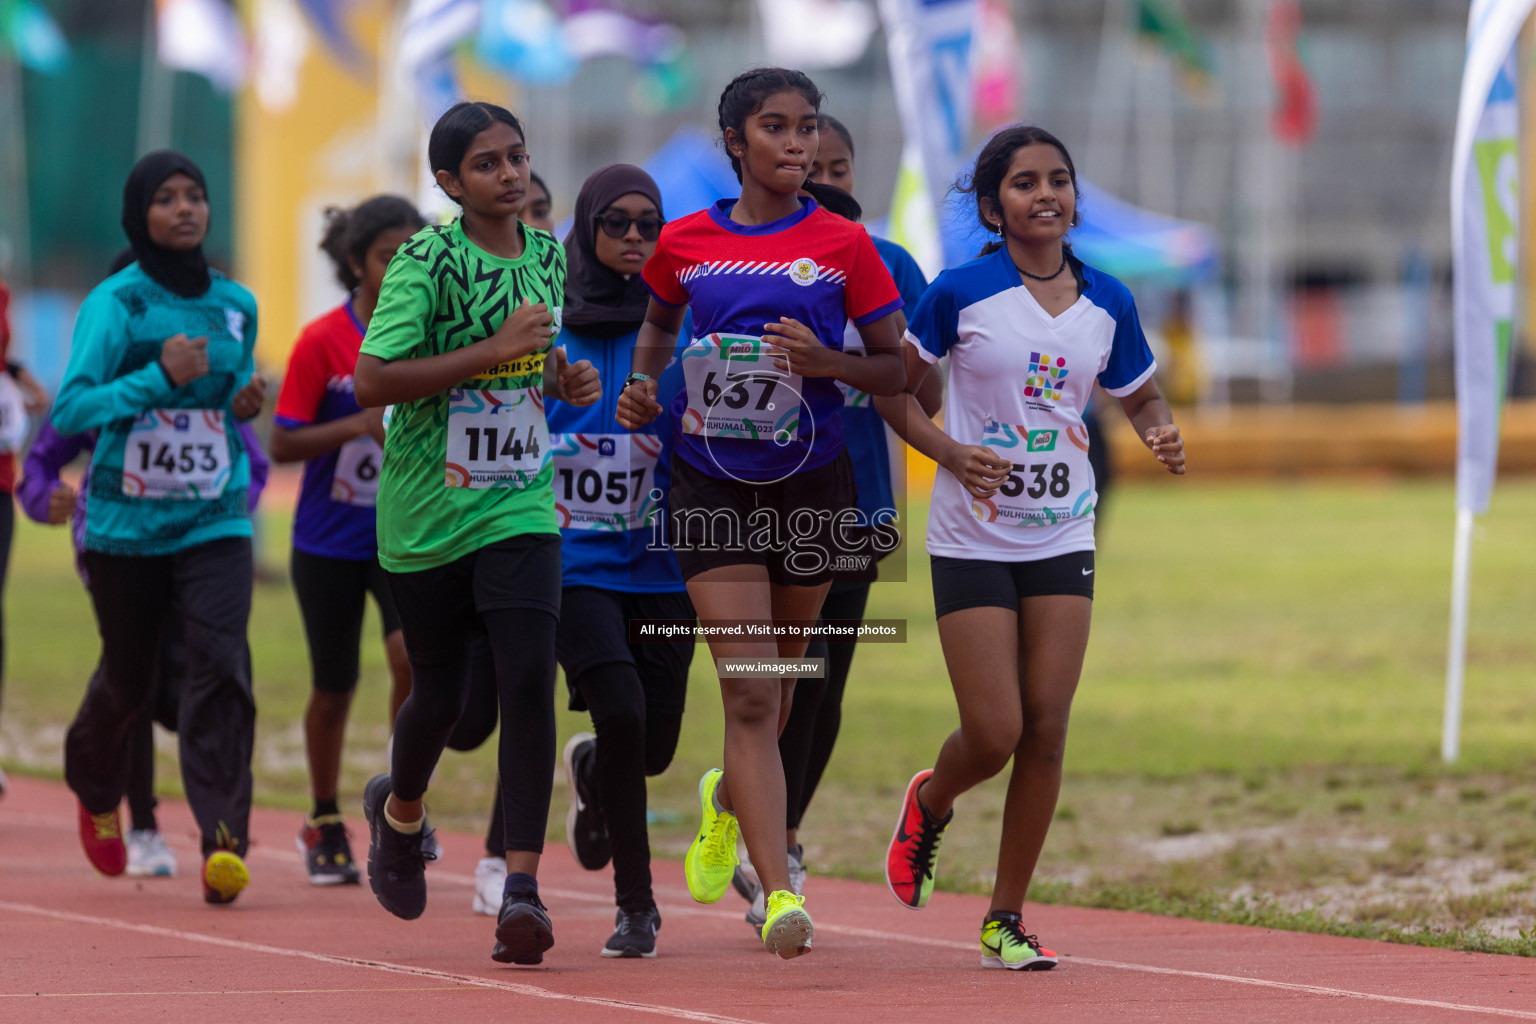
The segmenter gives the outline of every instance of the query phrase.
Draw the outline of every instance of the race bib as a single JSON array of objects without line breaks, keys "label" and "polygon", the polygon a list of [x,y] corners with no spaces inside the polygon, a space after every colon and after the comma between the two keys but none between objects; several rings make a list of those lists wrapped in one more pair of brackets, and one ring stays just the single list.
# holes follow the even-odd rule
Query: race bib
[{"label": "race bib", "polygon": [[662,446],[655,436],[636,434],[566,434],[552,434],[556,512],[561,528],[622,532],[643,528],[657,503],[650,494],[655,488],[655,471]]},{"label": "race bib", "polygon": [[478,489],[504,487],[523,489],[532,484],[550,459],[550,443],[541,389],[534,387],[505,390],[451,389],[446,448],[446,486]]},{"label": "race bib", "polygon": [[29,420],[20,388],[5,369],[0,366],[0,454],[15,452],[21,447],[25,440],[29,427]]},{"label": "race bib", "polygon": [[1092,473],[1087,457],[1088,439],[1085,427],[1032,429],[988,420],[984,426],[982,444],[1013,463],[1007,481],[990,499],[972,498],[973,512],[980,521],[1001,526],[1030,528],[1049,526],[1092,513],[1096,499]]},{"label": "race bib", "polygon": [[[844,407],[865,408],[872,408],[872,397],[867,393],[859,390],[837,379],[836,384],[842,394]],[[862,356],[866,351],[861,334],[852,321],[847,321],[842,351]]]},{"label": "race bib", "polygon": [[378,488],[378,480],[382,459],[382,449],[370,434],[351,439],[340,447],[331,488],[331,501],[362,507],[375,507]]},{"label": "race bib", "polygon": [[212,500],[222,494],[231,474],[231,456],[223,411],[203,409],[158,409],[141,413],[132,425],[124,450],[122,479],[123,493],[130,496],[153,499]]},{"label": "race bib", "polygon": [[783,445],[798,438],[801,403],[801,376],[778,369],[770,355],[772,348],[760,338],[736,335],[715,334],[696,339],[680,353],[687,392],[687,405],[682,418],[682,432],[705,437],[724,437],[768,441]]}]

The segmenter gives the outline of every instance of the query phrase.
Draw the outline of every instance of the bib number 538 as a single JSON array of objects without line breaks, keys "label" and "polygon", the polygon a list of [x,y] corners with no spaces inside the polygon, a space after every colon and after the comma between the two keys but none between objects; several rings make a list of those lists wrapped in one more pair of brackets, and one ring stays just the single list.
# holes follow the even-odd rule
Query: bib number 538
[{"label": "bib number 538", "polygon": [[1033,499],[1043,498],[1048,492],[1051,497],[1064,498],[1071,492],[1070,468],[1067,463],[1058,462],[1053,464],[1035,464],[1027,465],[1014,463],[1007,482],[999,490],[1000,494],[1007,497],[1017,497],[1023,494]]}]

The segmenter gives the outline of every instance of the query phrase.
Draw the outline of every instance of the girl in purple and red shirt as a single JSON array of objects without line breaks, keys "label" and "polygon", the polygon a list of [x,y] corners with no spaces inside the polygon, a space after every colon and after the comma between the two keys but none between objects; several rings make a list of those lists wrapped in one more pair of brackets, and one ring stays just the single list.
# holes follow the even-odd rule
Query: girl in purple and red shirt
[{"label": "girl in purple and red shirt", "polygon": [[294,523],[290,571],[310,651],[312,691],[304,722],[313,804],[296,841],[313,885],[357,884],[359,880],[337,799],[346,722],[359,675],[360,643],[366,599],[371,594],[379,610],[393,683],[389,713],[391,725],[412,684],[399,617],[377,553],[375,502],[383,451],[353,393],[353,372],[389,261],[399,247],[425,224],[409,200],[381,194],[347,211],[332,208],[321,246],[334,261],[339,282],[351,292],[346,301],[306,326],[294,347],[277,402],[272,439],[272,457],[279,462],[306,460]]}]

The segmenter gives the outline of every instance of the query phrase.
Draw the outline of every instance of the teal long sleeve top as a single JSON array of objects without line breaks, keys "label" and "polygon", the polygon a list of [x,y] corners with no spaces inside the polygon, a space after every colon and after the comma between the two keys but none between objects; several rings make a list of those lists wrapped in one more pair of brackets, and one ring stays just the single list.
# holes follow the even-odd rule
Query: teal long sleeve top
[{"label": "teal long sleeve top", "polygon": [[[68,366],[51,415],[55,428],[64,435],[101,431],[90,470],[84,549],[108,554],[145,557],[169,554],[217,539],[251,535],[247,501],[251,467],[229,406],[236,392],[253,377],[258,315],[254,298],[246,288],[214,271],[210,288],[198,298],[180,297],[153,281],[135,263],[97,286],[87,297],[77,316]],[[158,363],[164,341],[177,334],[208,337],[208,374],[175,387]]]}]

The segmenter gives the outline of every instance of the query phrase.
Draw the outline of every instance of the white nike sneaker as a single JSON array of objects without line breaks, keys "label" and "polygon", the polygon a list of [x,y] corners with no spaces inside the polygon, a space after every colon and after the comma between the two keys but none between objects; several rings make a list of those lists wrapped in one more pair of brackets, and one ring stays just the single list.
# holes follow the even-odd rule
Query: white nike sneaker
[{"label": "white nike sneaker", "polygon": [[476,890],[472,908],[474,913],[494,917],[498,916],[502,905],[505,881],[507,876],[506,863],[503,858],[483,857],[477,864],[475,875],[475,886]]},{"label": "white nike sneaker", "polygon": [[174,853],[166,844],[160,832],[153,830],[129,830],[126,836],[127,858],[126,874],[135,877],[175,877],[177,865]]}]

